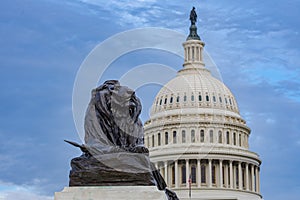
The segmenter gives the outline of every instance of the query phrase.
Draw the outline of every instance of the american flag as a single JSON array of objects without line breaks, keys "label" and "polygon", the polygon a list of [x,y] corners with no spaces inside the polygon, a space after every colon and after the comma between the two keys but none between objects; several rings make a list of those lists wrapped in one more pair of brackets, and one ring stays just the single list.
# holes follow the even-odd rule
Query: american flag
[{"label": "american flag", "polygon": [[189,185],[189,198],[191,198],[191,190],[192,178],[190,174],[188,181]]}]

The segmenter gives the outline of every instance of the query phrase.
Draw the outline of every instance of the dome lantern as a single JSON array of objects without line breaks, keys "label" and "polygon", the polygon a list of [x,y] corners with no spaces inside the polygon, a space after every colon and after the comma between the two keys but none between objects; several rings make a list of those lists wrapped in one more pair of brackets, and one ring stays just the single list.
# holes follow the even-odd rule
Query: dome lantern
[{"label": "dome lantern", "polygon": [[185,55],[184,65],[183,63],[184,68],[204,68],[205,65],[203,61],[203,48],[205,44],[200,38],[198,34],[197,33],[197,28],[196,24],[197,20],[197,15],[194,6],[190,14],[190,22],[191,20],[190,32],[186,40],[183,44]]}]

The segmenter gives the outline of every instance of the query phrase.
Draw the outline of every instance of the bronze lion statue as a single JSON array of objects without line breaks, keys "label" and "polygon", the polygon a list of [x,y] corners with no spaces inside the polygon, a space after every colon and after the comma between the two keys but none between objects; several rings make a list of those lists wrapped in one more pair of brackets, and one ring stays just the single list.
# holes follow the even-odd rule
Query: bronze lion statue
[{"label": "bronze lion statue", "polygon": [[159,190],[164,190],[169,200],[178,199],[175,193],[167,189],[167,186],[164,180],[149,158],[149,151],[144,145],[143,125],[139,118],[142,108],[141,103],[134,91],[125,86],[121,86],[117,80],[109,80],[92,91],[92,96],[86,112],[84,128],[85,128],[85,144],[81,145],[73,142],[65,141],[82,149],[83,154],[79,157],[72,159],[71,164],[70,179],[69,186],[117,186],[140,185],[156,185]]}]

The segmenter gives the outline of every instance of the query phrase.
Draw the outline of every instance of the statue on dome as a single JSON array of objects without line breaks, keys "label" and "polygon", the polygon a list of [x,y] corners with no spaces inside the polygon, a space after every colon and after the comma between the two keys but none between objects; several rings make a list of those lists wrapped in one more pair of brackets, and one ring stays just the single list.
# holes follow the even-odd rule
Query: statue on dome
[{"label": "statue on dome", "polygon": [[193,7],[190,13],[190,17],[191,25],[195,25],[195,24],[197,21],[197,15],[195,9],[195,7]]},{"label": "statue on dome", "polygon": [[81,145],[73,142],[65,141],[80,148],[83,154],[79,157],[72,159],[70,175],[69,186],[139,186],[137,185],[151,186],[156,185],[159,190],[163,190],[169,200],[178,200],[176,193],[168,189],[166,183],[154,164],[150,161],[148,149],[144,145],[144,135],[142,122],[139,118],[142,108],[141,103],[134,91],[125,86],[121,86],[118,80],[109,80],[92,91],[91,99],[86,112],[85,119],[85,144]]}]

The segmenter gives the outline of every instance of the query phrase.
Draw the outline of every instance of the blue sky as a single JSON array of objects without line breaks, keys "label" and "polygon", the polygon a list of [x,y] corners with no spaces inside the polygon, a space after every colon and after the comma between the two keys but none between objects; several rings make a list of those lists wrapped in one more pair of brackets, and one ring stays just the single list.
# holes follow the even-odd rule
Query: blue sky
[{"label": "blue sky", "polygon": [[[114,34],[134,28],[151,27],[169,28],[187,35],[189,26],[188,15],[192,6],[196,7],[199,19],[198,28],[200,36],[206,43],[206,48],[219,68],[224,82],[233,92],[239,104],[241,114],[247,121],[248,126],[253,130],[250,139],[250,149],[259,153],[263,162],[261,169],[261,189],[264,199],[279,200],[283,199],[298,200],[300,195],[300,160],[299,156],[300,150],[300,58],[300,26],[299,15],[300,0],[267,0],[263,1],[221,0],[185,1],[179,0],[169,1],[147,0],[121,0],[117,1],[91,0],[5,0],[1,1],[0,23],[0,104],[0,200],[52,200],[54,191],[61,191],[68,183],[69,162],[71,158],[78,156],[80,152],[64,143],[63,139],[79,141],[72,114],[72,91],[77,72],[84,59],[95,46]],[[178,57],[164,52],[144,50],[125,55],[113,63],[102,78],[120,78],[122,73],[137,65],[152,62],[167,64],[176,70],[180,69],[183,61]],[[144,122],[148,117],[148,111],[154,97],[159,89],[159,85],[141,87],[137,93],[142,99],[144,110],[142,116]]]}]

